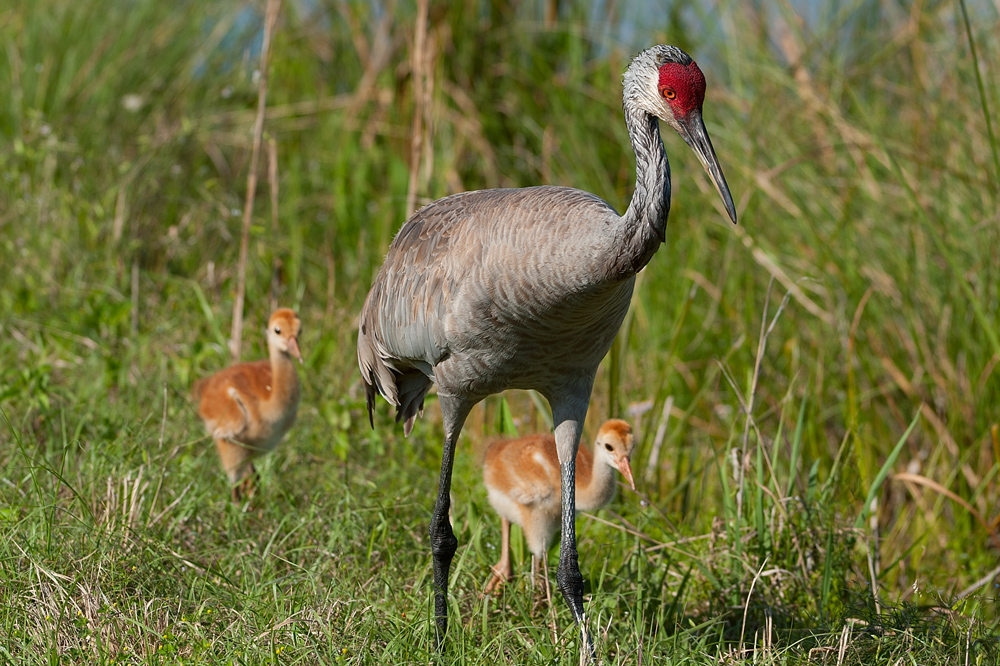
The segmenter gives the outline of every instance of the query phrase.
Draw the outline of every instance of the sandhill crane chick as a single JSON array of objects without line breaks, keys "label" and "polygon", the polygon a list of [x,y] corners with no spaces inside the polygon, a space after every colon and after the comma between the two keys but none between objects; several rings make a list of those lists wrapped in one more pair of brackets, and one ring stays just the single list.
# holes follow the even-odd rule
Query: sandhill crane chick
[{"label": "sandhill crane chick", "polygon": [[269,359],[237,364],[199,381],[192,388],[198,407],[198,413],[215,442],[222,466],[232,486],[232,500],[238,502],[253,492],[255,470],[252,459],[274,449],[294,423],[300,398],[300,385],[293,359],[303,362],[297,341],[303,327],[294,310],[281,307],[271,315],[267,328]]},{"label": "sandhill crane chick", "polygon": [[[560,470],[555,438],[553,434],[538,434],[515,439],[498,440],[488,447],[485,458],[483,475],[490,503],[501,517],[501,555],[485,591],[491,591],[512,576],[513,570],[509,554],[510,523],[521,526],[532,557],[532,582],[540,560],[544,564],[553,535],[559,530],[561,503]],[[630,464],[634,444],[631,427],[623,420],[613,419],[604,423],[598,432],[593,452],[584,446],[579,447],[576,459],[576,511],[596,511],[614,500],[616,488],[615,469],[621,472],[634,491],[635,486]],[[545,583],[548,591],[547,573]]]}]

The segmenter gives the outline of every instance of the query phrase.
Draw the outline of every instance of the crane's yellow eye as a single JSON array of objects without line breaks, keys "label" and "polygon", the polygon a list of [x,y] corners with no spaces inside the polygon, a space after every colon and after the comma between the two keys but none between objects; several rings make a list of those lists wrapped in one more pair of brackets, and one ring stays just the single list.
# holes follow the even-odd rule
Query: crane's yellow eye
[{"label": "crane's yellow eye", "polygon": [[673,89],[665,88],[662,92],[663,97],[668,100],[674,100],[676,97],[676,93]]}]

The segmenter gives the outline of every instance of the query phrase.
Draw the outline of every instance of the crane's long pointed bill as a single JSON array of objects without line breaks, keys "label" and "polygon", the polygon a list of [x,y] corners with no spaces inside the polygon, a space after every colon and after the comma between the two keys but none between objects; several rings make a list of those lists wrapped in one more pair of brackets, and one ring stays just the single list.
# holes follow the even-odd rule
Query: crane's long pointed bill
[{"label": "crane's long pointed bill", "polygon": [[707,172],[710,176],[717,191],[720,196],[733,223],[737,224],[737,217],[735,208],[729,188],[720,166],[700,112],[694,111],[681,124],[684,130],[682,136],[688,144],[695,152]]}]

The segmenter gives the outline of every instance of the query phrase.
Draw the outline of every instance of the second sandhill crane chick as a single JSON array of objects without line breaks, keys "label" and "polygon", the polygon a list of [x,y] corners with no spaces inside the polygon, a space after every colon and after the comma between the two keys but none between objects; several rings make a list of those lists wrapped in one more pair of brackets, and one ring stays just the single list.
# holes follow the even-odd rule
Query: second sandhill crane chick
[{"label": "second sandhill crane chick", "polygon": [[237,502],[252,492],[255,472],[252,459],[275,448],[294,423],[300,398],[300,384],[293,359],[303,362],[297,340],[301,330],[301,322],[293,310],[281,307],[270,316],[267,329],[268,360],[236,364],[200,381],[193,386],[193,393],[198,404],[198,413],[215,442],[222,466],[232,485],[232,499]]},{"label": "second sandhill crane chick", "polygon": [[[536,571],[540,560],[543,564],[553,536],[560,528],[561,493],[560,470],[555,438],[553,434],[538,434],[515,439],[498,440],[489,446],[485,455],[483,476],[490,503],[501,516],[501,555],[487,588],[487,593],[512,576],[513,570],[509,554],[509,536],[511,523],[521,526],[532,557],[532,571]],[[575,495],[577,511],[594,511],[606,506],[615,497],[616,485],[614,470],[619,470],[634,491],[635,486],[630,464],[634,444],[631,427],[624,420],[614,419],[604,423],[598,433],[593,452],[581,445],[577,452]]]}]

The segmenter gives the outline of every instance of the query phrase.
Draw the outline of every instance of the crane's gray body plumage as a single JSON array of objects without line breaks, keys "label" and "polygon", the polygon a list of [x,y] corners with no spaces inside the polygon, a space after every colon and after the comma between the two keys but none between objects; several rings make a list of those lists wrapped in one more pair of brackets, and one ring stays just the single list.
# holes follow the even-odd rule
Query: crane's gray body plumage
[{"label": "crane's gray body plumage", "polygon": [[638,265],[634,257],[621,251],[629,242],[619,216],[610,205],[594,195],[565,187],[537,187],[469,192],[444,198],[417,212],[398,234],[362,312],[359,339],[359,359],[372,401],[376,388],[399,408],[398,417],[409,421],[418,412],[432,380],[441,392],[477,400],[509,388],[536,389],[550,398],[578,378],[590,378],[607,352],[627,310]]},{"label": "crane's gray body plumage", "polygon": [[490,394],[513,388],[536,389],[551,400],[566,384],[593,374],[609,349],[627,311],[636,273],[650,260],[664,237],[670,194],[669,168],[655,116],[627,111],[627,120],[640,165],[636,191],[625,217],[598,196],[580,190],[551,186],[466,192],[439,199],[416,212],[399,231],[366,300],[359,326],[358,355],[371,411],[377,390],[397,407],[397,420],[407,421],[407,432],[433,381],[440,391],[478,401]]},{"label": "crane's gray body plumage", "polygon": [[[553,413],[563,486],[562,542],[557,580],[589,645],[583,614],[582,581],[577,562],[574,519],[575,459],[597,367],[610,348],[628,309],[637,272],[647,264],[663,241],[670,202],[670,172],[659,131],[658,117],[677,129],[697,152],[712,149],[692,144],[687,116],[678,121],[659,95],[659,68],[667,63],[692,66],[691,58],[675,47],[657,46],[638,54],[623,77],[625,119],[637,161],[637,186],[628,210],[622,216],[598,196],[579,190],[552,186],[467,192],[443,198],[420,209],[400,229],[366,300],[359,324],[358,356],[371,418],[377,392],[392,403],[407,435],[432,383],[436,383],[444,421],[445,441],[440,484],[431,527],[439,640],[446,629],[448,569],[457,544],[447,518],[454,447],[469,410],[484,397],[510,388],[535,389],[548,399]],[[695,120],[703,133],[700,99]],[[730,215],[736,220],[729,196]]]}]

